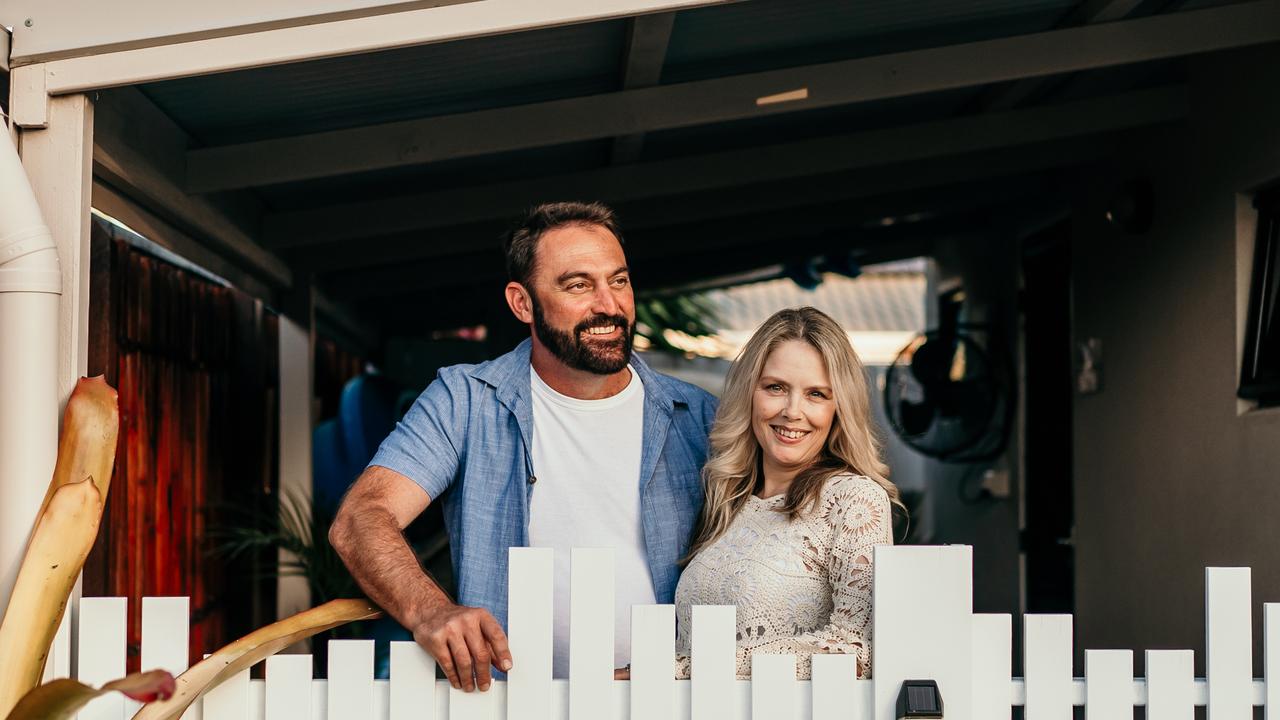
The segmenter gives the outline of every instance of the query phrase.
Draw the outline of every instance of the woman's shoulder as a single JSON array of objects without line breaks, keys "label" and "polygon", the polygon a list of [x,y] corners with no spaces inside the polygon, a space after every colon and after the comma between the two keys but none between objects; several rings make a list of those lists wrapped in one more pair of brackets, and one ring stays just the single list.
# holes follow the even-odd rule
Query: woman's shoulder
[{"label": "woman's shoulder", "polygon": [[870,496],[878,499],[882,496],[887,503],[888,494],[883,486],[875,480],[867,476],[855,473],[842,473],[829,478],[825,484],[822,493],[823,497],[831,499]]}]

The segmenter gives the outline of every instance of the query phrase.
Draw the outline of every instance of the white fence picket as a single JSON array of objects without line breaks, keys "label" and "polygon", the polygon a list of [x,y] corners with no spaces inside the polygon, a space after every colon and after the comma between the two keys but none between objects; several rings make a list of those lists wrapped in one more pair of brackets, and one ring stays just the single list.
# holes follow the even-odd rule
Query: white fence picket
[{"label": "white fence picket", "polygon": [[311,705],[312,693],[313,659],[311,654],[274,655],[266,660],[265,673],[265,720],[304,720],[312,717]]},{"label": "white fence picket", "polygon": [[674,670],[675,662],[675,605],[652,605],[632,607],[631,629],[630,720],[671,720],[676,711]]},{"label": "white fence picket", "polygon": [[436,662],[414,641],[392,641],[390,647],[389,720],[436,720]]},{"label": "white fence picket", "polygon": [[[142,602],[142,641],[140,663],[141,670],[163,669],[176,676],[185,671],[189,664],[190,601],[188,597],[143,597]],[[140,705],[126,703],[126,717],[131,717]],[[192,720],[194,713],[189,711],[182,716],[188,720]]]},{"label": "white fence picket", "polygon": [[506,707],[506,687],[504,683],[494,683],[488,691],[482,692],[477,688],[471,692],[467,692],[451,687],[449,691],[449,720],[495,720],[499,717],[498,710]]},{"label": "white fence picket", "polygon": [[1252,682],[1251,577],[1249,568],[1206,568],[1205,576],[1206,596],[1206,679],[1208,683],[1207,720],[1250,720],[1252,716],[1251,688]]},{"label": "white fence picket", "polygon": [[1194,720],[1194,653],[1190,650],[1147,650],[1145,656],[1145,668],[1147,691],[1146,720]]},{"label": "white fence picket", "polygon": [[552,692],[553,602],[554,550],[550,548],[511,548],[509,552],[508,617],[508,638],[513,658],[513,667],[507,679],[507,717],[511,720],[551,720]]},{"label": "white fence picket", "polygon": [[615,714],[613,683],[615,603],[613,549],[576,549],[572,551],[571,563],[569,715],[572,720],[605,720]]},{"label": "white fence picket", "polygon": [[373,682],[374,644],[372,640],[330,640],[328,644],[327,703],[327,720],[365,720],[371,716],[374,702]]},{"label": "white fence picket", "polygon": [[691,720],[718,720],[725,717],[740,717],[739,696],[736,686],[736,608],[732,606],[693,606],[691,614]]},{"label": "white fence picket", "polygon": [[202,698],[203,720],[244,720],[251,716],[250,671],[246,669],[216,686]]},{"label": "white fence picket", "polygon": [[1280,603],[1264,603],[1264,624],[1263,635],[1264,657],[1264,679],[1266,688],[1265,701],[1265,720],[1280,720]]},{"label": "white fence picket", "polygon": [[1024,618],[1024,665],[1026,692],[1025,705],[1025,720],[1071,720],[1073,703],[1072,664],[1072,615],[1028,614]]},{"label": "white fence picket", "polygon": [[[87,597],[81,599],[79,617],[78,672],[77,676],[80,681],[95,687],[124,675],[126,667],[127,599],[122,597]],[[121,695],[113,693],[91,701],[77,716],[81,720],[122,720],[125,706]]]},{"label": "white fence picket", "polygon": [[1133,654],[1131,650],[1085,650],[1086,699],[1085,712],[1086,720],[1130,720],[1134,717],[1133,664]]},{"label": "white fence picket", "polygon": [[1010,614],[975,614],[972,621],[973,637],[973,718],[980,720],[1009,720],[1012,715],[1012,621]]},{"label": "white fence picket", "polygon": [[865,685],[868,691],[870,683],[857,681],[857,658],[853,655],[818,654],[811,657],[811,676],[812,720],[871,720],[865,716],[868,700],[860,695]]},{"label": "white fence picket", "polygon": [[873,635],[874,718],[892,718],[901,681],[927,677],[936,680],[945,703],[947,720],[970,720],[972,707],[972,551],[968,546],[921,547],[880,545],[874,548]]},{"label": "white fence picket", "polygon": [[796,659],[794,655],[753,654],[751,672],[752,670],[751,715],[752,720],[800,720],[797,706],[799,698],[798,685],[796,679]]},{"label": "white fence picket", "polygon": [[[724,719],[886,720],[904,678],[933,678],[940,683],[949,720],[1009,720],[1014,706],[1024,706],[1026,720],[1069,720],[1073,706],[1084,706],[1086,720],[1127,720],[1144,703],[1147,720],[1192,720],[1195,706],[1207,706],[1209,720],[1249,720],[1253,707],[1266,705],[1268,720],[1280,718],[1280,626],[1280,603],[1264,604],[1264,679],[1252,679],[1250,571],[1246,568],[1206,569],[1206,679],[1194,679],[1194,655],[1190,650],[1147,650],[1145,681],[1134,682],[1131,650],[1085,650],[1085,679],[1072,679],[1072,618],[1068,615],[1025,616],[1025,679],[1011,677],[1011,616],[972,614],[970,548],[883,548],[877,549],[873,604],[875,681],[856,680],[857,660],[853,655],[815,655],[810,683],[795,680],[795,656],[754,655],[752,681],[736,681],[735,610],[732,606],[692,608],[692,682],[675,681],[675,610],[672,605],[633,607],[631,682],[613,682],[615,628],[612,550],[574,550],[571,589],[570,680],[552,679],[553,556],[546,550],[519,548],[511,553],[509,629],[517,671],[487,692],[461,693],[434,679],[435,664],[414,642],[392,644],[392,681],[374,681],[372,641],[332,641],[328,680],[310,680],[311,656],[268,657],[266,680],[250,680],[247,669],[213,690],[184,717],[188,720],[433,720]],[[124,674],[127,604],[124,598],[85,598],[78,609],[79,635],[75,656],[80,679],[98,686]],[[143,598],[141,667],[181,672],[187,664],[190,602],[185,598]],[[123,720],[130,708],[117,694],[86,707],[79,717]]]}]

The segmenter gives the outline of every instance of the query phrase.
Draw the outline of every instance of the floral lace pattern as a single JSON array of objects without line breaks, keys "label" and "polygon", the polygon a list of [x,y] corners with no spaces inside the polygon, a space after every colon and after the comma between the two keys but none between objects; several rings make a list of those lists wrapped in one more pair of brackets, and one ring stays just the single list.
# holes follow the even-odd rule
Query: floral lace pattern
[{"label": "floral lace pattern", "polygon": [[722,537],[699,553],[686,567],[676,590],[677,634],[677,677],[689,678],[691,615],[693,605],[737,605],[737,677],[750,678],[751,653],[796,654],[797,678],[809,679],[811,654],[837,653],[857,655],[861,678],[871,677],[872,546],[892,543],[892,517],[887,493],[868,477],[845,475],[829,479],[822,491],[817,508],[793,522],[775,510],[783,504],[783,495],[765,499],[751,497]]}]

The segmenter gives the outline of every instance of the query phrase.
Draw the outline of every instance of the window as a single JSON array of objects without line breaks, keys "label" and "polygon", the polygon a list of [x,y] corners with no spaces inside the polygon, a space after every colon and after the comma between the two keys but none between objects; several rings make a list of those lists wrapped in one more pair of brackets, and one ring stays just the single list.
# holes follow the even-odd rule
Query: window
[{"label": "window", "polygon": [[1257,195],[1254,204],[1258,211],[1257,232],[1251,280],[1243,362],[1238,397],[1257,401],[1261,405],[1280,405],[1280,186]]}]

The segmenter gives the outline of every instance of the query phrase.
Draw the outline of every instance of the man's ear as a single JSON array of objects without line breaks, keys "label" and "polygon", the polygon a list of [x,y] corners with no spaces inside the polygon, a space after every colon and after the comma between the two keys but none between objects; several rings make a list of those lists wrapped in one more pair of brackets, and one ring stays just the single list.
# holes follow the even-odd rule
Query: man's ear
[{"label": "man's ear", "polygon": [[524,286],[517,282],[512,281],[508,283],[505,289],[505,297],[510,309],[517,319],[526,324],[533,324],[533,318],[532,303],[529,293]]}]

